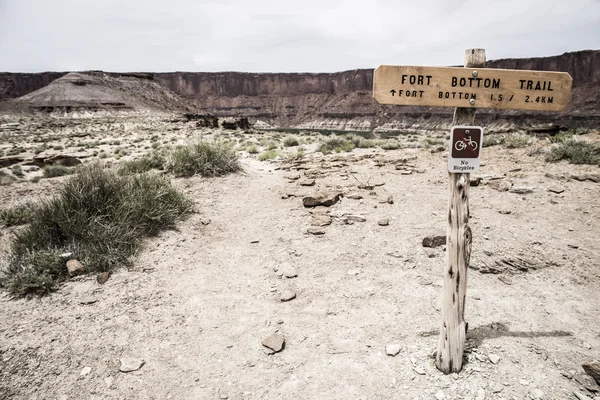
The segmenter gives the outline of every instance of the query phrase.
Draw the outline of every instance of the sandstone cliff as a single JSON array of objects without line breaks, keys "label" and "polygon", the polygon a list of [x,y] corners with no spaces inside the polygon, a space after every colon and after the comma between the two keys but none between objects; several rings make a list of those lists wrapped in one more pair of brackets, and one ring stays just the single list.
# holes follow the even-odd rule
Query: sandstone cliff
[{"label": "sandstone cliff", "polygon": [[[146,74],[131,74],[138,78],[153,79],[186,99],[199,112],[213,113],[220,116],[248,116],[252,122],[260,121],[272,125],[335,129],[357,129],[370,130],[377,129],[408,128],[416,126],[443,127],[447,126],[452,109],[381,106],[371,98],[373,70],[362,69],[335,73],[257,73],[223,72],[219,73],[181,72]],[[507,59],[488,61],[488,68],[525,69],[569,72],[574,79],[572,102],[563,113],[552,113],[486,110],[479,113],[478,121],[500,126],[504,124],[531,125],[554,123],[570,126],[598,126],[600,121],[600,66],[600,50],[586,50],[550,57],[519,59]],[[0,99],[18,97],[43,86],[65,73],[18,74],[0,73]]]}]

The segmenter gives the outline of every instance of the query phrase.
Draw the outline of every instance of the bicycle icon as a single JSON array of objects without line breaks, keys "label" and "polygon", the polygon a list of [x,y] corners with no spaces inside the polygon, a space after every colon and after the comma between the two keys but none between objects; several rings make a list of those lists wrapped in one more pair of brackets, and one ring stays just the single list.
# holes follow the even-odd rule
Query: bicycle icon
[{"label": "bicycle icon", "polygon": [[[466,140],[466,143],[462,140],[457,141],[455,144],[455,148],[457,151],[461,151],[467,148],[467,145],[471,146],[474,152],[476,150],[478,146],[476,141],[472,140],[471,136],[467,136],[465,140]],[[469,135],[470,134],[470,130],[466,130],[464,134]]]}]

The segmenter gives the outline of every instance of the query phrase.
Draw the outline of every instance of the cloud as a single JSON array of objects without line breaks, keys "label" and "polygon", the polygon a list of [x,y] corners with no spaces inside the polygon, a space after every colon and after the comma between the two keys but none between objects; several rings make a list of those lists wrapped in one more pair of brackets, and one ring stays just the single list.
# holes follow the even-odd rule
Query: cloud
[{"label": "cloud", "polygon": [[598,48],[600,33],[600,3],[596,0],[573,0],[569,1],[535,0],[476,1],[470,0],[421,0],[417,2],[403,2],[388,0],[357,1],[305,0],[298,2],[267,0],[169,0],[105,0],[101,2],[83,2],[79,0],[0,0],[0,70],[25,71],[84,69],[100,69],[116,71],[170,71],[177,70],[206,71],[237,70],[255,72],[306,71],[321,72],[373,67],[382,64],[413,65],[461,65],[464,48],[484,47],[489,58],[542,56],[589,48]]}]

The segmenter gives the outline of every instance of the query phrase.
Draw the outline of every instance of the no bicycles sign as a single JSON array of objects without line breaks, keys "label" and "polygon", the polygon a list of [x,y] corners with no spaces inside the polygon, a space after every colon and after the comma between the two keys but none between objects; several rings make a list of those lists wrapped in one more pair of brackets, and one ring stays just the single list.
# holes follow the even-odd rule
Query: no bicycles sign
[{"label": "no bicycles sign", "polygon": [[456,126],[451,128],[450,144],[451,146],[448,158],[448,171],[454,173],[467,173],[478,172],[480,165],[480,150],[482,146],[482,140],[483,128],[474,126]]}]

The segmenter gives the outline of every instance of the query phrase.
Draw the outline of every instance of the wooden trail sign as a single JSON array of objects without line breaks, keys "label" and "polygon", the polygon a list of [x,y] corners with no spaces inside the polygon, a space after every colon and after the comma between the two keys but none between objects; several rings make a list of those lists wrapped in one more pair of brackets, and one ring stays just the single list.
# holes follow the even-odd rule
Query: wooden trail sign
[{"label": "wooden trail sign", "polygon": [[566,107],[570,99],[572,84],[572,79],[568,73],[518,70],[490,69],[475,66],[466,68],[444,67],[396,66],[382,65],[375,70],[373,96],[378,103],[383,104],[422,106],[468,107],[503,109],[513,109],[547,111],[560,111]]}]

